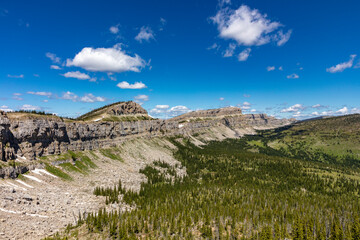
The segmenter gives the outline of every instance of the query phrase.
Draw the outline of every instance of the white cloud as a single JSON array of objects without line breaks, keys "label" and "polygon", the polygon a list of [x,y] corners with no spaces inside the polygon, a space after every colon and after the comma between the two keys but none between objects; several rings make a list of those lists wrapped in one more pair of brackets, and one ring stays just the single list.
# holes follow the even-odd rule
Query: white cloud
[{"label": "white cloud", "polygon": [[44,55],[46,55],[46,57],[50,59],[53,63],[60,64],[61,62],[61,58],[56,56],[56,54],[48,52]]},{"label": "white cloud", "polygon": [[282,65],[281,67],[280,65],[279,70],[282,71],[283,69]]},{"label": "white cloud", "polygon": [[289,40],[292,33],[292,30],[290,30],[286,33],[284,34],[282,30],[280,30],[276,36],[275,38],[277,41],[277,45],[280,46],[284,45]]},{"label": "white cloud", "polygon": [[351,111],[352,114],[359,113],[360,113],[360,109],[358,108],[352,108]]},{"label": "white cloud", "polygon": [[138,95],[134,97],[135,102],[139,103],[141,105],[145,102],[149,100],[149,96],[147,95]]},{"label": "white cloud", "polygon": [[169,110],[168,112],[170,117],[174,117],[182,114],[190,112],[191,110],[185,106],[179,105],[180,106],[175,106],[170,109]]},{"label": "white cloud", "polygon": [[326,69],[326,71],[332,73],[343,72],[345,69],[350,68],[353,66],[353,63],[356,56],[355,54],[351,55],[350,54],[350,58],[349,61],[341,63]]},{"label": "white cloud", "polygon": [[341,114],[348,114],[349,111],[347,107],[346,106],[336,111],[336,113]]},{"label": "white cloud", "polygon": [[19,109],[27,111],[33,111],[37,110],[35,111],[41,110],[41,107],[37,106],[29,105],[30,104],[25,104]]},{"label": "white cloud", "polygon": [[327,107],[320,104],[316,104],[311,107],[313,108],[325,108]]},{"label": "white cloud", "polygon": [[110,27],[109,30],[112,34],[118,34],[119,32],[119,24],[116,24],[118,25],[112,26]]},{"label": "white cloud", "polygon": [[84,102],[89,103],[98,102],[102,102],[106,101],[106,98],[98,96],[94,96],[94,95],[90,93],[85,95],[81,97],[77,96],[76,94],[69,91],[68,91],[64,93],[63,94],[61,98],[62,99],[66,100],[70,100],[74,102]]},{"label": "white cloud", "polygon": [[216,43],[214,43],[214,44],[207,48],[207,50],[210,50],[215,49],[216,51],[220,49],[220,46]]},{"label": "white cloud", "polygon": [[169,105],[156,105],[155,108],[158,109],[168,109],[169,107]]},{"label": "white cloud", "polygon": [[239,61],[246,61],[248,58],[250,54],[251,50],[250,48],[247,48],[245,49],[241,52],[239,53],[238,58]]},{"label": "white cloud", "polygon": [[151,28],[150,27],[146,27],[145,26],[141,27],[140,31],[136,37],[134,38],[141,43],[143,40],[148,41],[151,39],[155,39],[154,36],[154,34]]},{"label": "white cloud", "polygon": [[5,105],[2,106],[0,106],[0,110],[6,112],[12,112],[14,111],[7,106]]},{"label": "white cloud", "polygon": [[80,80],[84,80],[91,79],[91,78],[88,74],[82,73],[79,71],[76,71],[72,72],[68,72],[64,74],[60,74],[63,76],[67,78],[75,78]]},{"label": "white cloud", "polygon": [[242,110],[247,110],[251,109],[251,105],[253,104],[250,103],[245,101],[241,106],[240,106]]},{"label": "white cloud", "polygon": [[7,77],[12,78],[24,78],[24,75],[23,74],[17,75],[12,75],[8,74]]},{"label": "white cloud", "polygon": [[140,69],[146,65],[145,61],[139,56],[136,53],[134,57],[128,55],[123,51],[121,49],[119,44],[111,48],[98,48],[94,49],[90,47],[86,47],[81,50],[73,59],[67,59],[66,66],[73,66],[80,67],[89,71],[110,72],[123,72],[127,71],[140,72]]},{"label": "white cloud", "polygon": [[28,91],[27,94],[35,95],[42,96],[51,97],[52,95],[52,93],[50,92],[38,92]]},{"label": "white cloud", "polygon": [[19,97],[23,95],[20,93],[13,93],[13,99],[21,101],[24,99],[21,97]]},{"label": "white cloud", "polygon": [[295,117],[299,117],[303,115],[300,113],[302,112],[298,111],[296,112],[291,116]]},{"label": "white cloud", "polygon": [[119,83],[118,82],[117,87],[118,87],[122,89],[142,89],[147,87],[144,83],[140,82],[136,82],[133,84],[129,84],[128,82],[124,81]]},{"label": "white cloud", "polygon": [[232,57],[236,48],[236,44],[232,43],[230,43],[228,47],[223,54],[223,57]]},{"label": "white cloud", "polygon": [[224,97],[220,97],[219,100],[222,101],[224,100]]},{"label": "white cloud", "polygon": [[288,108],[286,108],[281,110],[282,113],[292,112],[296,112],[300,110],[305,109],[305,107],[301,104],[296,104]]},{"label": "white cloud", "polygon": [[57,70],[61,70],[62,68],[57,65],[51,65],[50,68],[51,69]]},{"label": "white cloud", "polygon": [[251,46],[257,46],[266,44],[272,41],[276,41],[278,45],[282,45],[287,41],[291,34],[291,31],[284,34],[281,30],[276,33],[273,32],[282,26],[281,23],[269,20],[266,14],[262,14],[256,9],[250,9],[247,5],[242,5],[236,11],[227,7],[219,10],[215,16],[211,18],[218,28],[220,37],[237,41],[238,45]]},{"label": "white cloud", "polygon": [[231,0],[219,0],[218,4],[221,8],[222,7],[227,4],[231,4]]},{"label": "white cloud", "polygon": [[251,109],[250,112],[256,112],[258,110],[254,109]]},{"label": "white cloud", "polygon": [[299,77],[299,75],[294,73],[292,74],[287,76],[288,79],[298,79]]},{"label": "white cloud", "polygon": [[82,97],[80,99],[81,102],[93,103],[94,102],[104,102],[106,99],[102,97],[97,97],[90,93],[88,94],[86,94]]},{"label": "white cloud", "polygon": [[267,69],[267,71],[274,71],[275,70],[275,66],[268,66]]}]

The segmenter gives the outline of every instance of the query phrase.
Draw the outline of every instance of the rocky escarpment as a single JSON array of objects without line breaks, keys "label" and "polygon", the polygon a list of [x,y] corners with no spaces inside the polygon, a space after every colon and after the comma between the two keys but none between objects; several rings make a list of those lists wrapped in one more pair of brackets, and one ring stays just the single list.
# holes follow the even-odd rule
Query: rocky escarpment
[{"label": "rocky escarpment", "polygon": [[227,116],[236,115],[241,115],[242,113],[241,109],[237,107],[226,107],[224,108],[212,109],[204,110],[194,111],[178,116],[174,118],[176,120],[194,118],[210,118]]},{"label": "rocky escarpment", "polygon": [[[251,128],[255,129],[279,127],[291,123],[293,120],[282,119],[282,120],[271,117],[264,114],[250,114],[242,115],[240,108],[233,111],[228,109],[212,113],[212,118],[195,119],[182,117],[168,120],[149,120],[121,122],[106,122],[102,121],[96,122],[74,121],[67,122],[58,118],[40,118],[36,119],[22,118],[9,119],[4,112],[0,114],[0,160],[5,161],[21,157],[28,160],[34,159],[41,156],[64,153],[69,150],[75,151],[90,150],[114,146],[132,137],[137,137],[141,136],[148,137],[180,134],[187,135],[213,128],[224,127],[232,129]],[[203,116],[209,116],[209,114],[200,114]],[[219,112],[226,112],[220,116]]]}]

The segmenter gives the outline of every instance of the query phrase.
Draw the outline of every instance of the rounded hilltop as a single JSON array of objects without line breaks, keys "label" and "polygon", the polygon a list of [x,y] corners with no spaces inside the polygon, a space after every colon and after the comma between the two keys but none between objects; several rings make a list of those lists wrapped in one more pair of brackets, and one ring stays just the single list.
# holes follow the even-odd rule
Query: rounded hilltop
[{"label": "rounded hilltop", "polygon": [[76,120],[91,121],[127,121],[144,120],[148,120],[152,118],[148,116],[147,111],[139,104],[135,102],[131,101],[124,102],[118,102],[103,106],[103,107],[92,110],[92,111],[78,117]]}]

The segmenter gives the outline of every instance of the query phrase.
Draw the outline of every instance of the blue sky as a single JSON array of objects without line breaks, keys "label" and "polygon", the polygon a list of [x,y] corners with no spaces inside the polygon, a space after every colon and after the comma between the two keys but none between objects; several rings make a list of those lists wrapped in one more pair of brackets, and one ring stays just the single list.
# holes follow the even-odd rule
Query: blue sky
[{"label": "blue sky", "polygon": [[360,2],[353,0],[338,1],[334,0],[321,1],[251,0],[238,1],[232,0],[212,1],[208,0],[158,1],[133,0],[129,1],[31,1],[3,0],[0,4],[0,109],[7,111],[23,109],[28,110],[42,110],[64,116],[75,117],[92,109],[117,101],[133,100],[139,102],[152,116],[164,118],[194,110],[230,106],[241,106],[246,113],[265,113],[279,117],[307,118],[322,115],[336,115],[360,112],[359,92],[360,88],[360,33],[358,24],[360,20]]}]

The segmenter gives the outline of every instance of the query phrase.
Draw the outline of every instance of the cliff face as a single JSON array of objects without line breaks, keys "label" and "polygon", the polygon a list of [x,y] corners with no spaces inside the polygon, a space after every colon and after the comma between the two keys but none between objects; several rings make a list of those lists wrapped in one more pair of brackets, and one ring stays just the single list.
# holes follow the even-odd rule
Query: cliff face
[{"label": "cliff face", "polygon": [[142,136],[147,137],[180,134],[185,135],[203,131],[210,128],[215,128],[220,126],[230,128],[272,128],[288,124],[292,122],[291,120],[281,120],[270,117],[264,114],[252,114],[246,115],[238,114],[237,110],[235,115],[227,112],[225,116],[194,121],[185,118],[165,120],[148,120],[129,122],[66,122],[56,118],[22,119],[9,119],[4,112],[0,114],[0,160],[5,161],[19,157],[25,157],[28,161],[44,155],[59,154],[71,150],[76,151],[89,150],[107,147],[114,146],[132,137],[138,137]]}]

